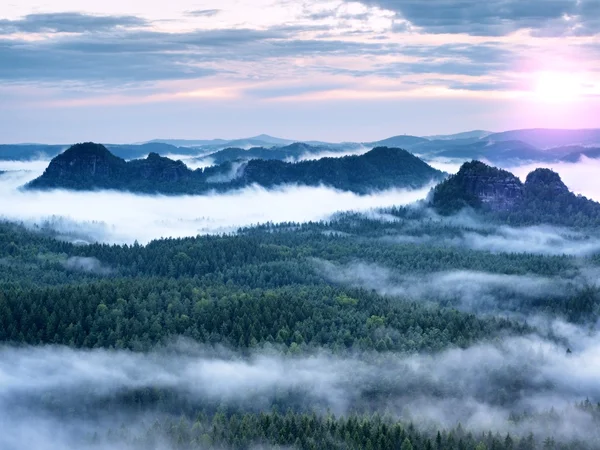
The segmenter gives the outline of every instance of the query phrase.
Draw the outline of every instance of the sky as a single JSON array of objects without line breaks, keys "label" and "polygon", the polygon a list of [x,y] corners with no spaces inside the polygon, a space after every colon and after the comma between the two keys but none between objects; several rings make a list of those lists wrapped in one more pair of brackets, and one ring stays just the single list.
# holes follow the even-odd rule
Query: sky
[{"label": "sky", "polygon": [[159,3],[140,0],[105,0],[98,2],[75,0],[7,0],[0,3],[0,143],[44,142],[65,144],[87,140],[116,143],[163,139],[241,138],[264,133],[297,140],[370,141],[400,134],[429,135],[480,129],[495,131],[534,127],[579,128],[600,127],[600,0],[362,0],[179,0]]}]

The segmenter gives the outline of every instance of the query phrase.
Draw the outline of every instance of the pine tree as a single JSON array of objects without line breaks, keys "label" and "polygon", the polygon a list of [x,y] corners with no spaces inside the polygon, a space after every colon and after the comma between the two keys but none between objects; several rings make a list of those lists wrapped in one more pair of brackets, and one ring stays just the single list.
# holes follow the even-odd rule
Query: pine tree
[{"label": "pine tree", "polygon": [[402,444],[401,449],[402,450],[413,450],[413,447],[411,442],[409,438],[407,437]]}]

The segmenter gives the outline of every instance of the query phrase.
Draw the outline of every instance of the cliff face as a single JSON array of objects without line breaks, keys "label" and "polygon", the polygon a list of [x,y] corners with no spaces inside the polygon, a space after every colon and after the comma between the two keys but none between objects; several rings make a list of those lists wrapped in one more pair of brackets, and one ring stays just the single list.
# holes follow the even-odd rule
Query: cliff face
[{"label": "cliff face", "polygon": [[129,170],[132,176],[141,178],[145,180],[151,179],[163,182],[177,182],[191,177],[192,172],[182,161],[175,161],[165,157],[162,157],[155,153],[150,153],[146,159],[131,161],[129,164]]},{"label": "cliff face", "polygon": [[458,173],[435,188],[431,200],[432,206],[441,214],[452,214],[465,207],[469,207],[490,213],[497,219],[505,220],[512,224],[550,224],[570,226],[597,226],[600,222],[600,204],[586,198],[573,194],[563,182],[558,174],[548,169],[537,169],[529,174],[524,184],[510,172],[488,166],[478,161],[474,161],[463,165]]},{"label": "cliff face", "polygon": [[569,190],[560,177],[559,174],[549,169],[537,169],[530,173],[526,179],[525,188],[528,191],[534,190],[540,193],[544,193],[549,196],[553,195],[568,194]]},{"label": "cliff face", "polygon": [[514,208],[522,201],[524,194],[524,186],[518,178],[509,172],[488,166],[478,161],[474,161],[463,165],[458,173],[436,187],[433,192],[432,202],[434,207],[444,213],[456,212],[464,207],[483,208],[496,212],[503,211],[508,211]]},{"label": "cliff face", "polygon": [[462,184],[463,188],[477,197],[483,205],[494,211],[504,211],[513,209],[523,198],[523,185],[517,177],[507,172],[501,171],[480,171],[471,169],[462,174],[463,179]]},{"label": "cliff face", "polygon": [[44,173],[44,177],[55,180],[68,177],[76,176],[80,178],[90,177],[94,179],[107,179],[120,173],[126,166],[126,161],[115,156],[111,153],[102,145],[90,143],[84,143],[75,145],[53,159]]},{"label": "cliff face", "polygon": [[146,159],[136,160],[128,162],[114,155],[102,145],[91,143],[84,143],[75,145],[53,159],[42,176],[28,184],[29,188],[46,188],[50,187],[71,188],[94,188],[127,189],[129,183],[132,179],[136,183],[146,184],[150,186],[154,183],[168,182],[173,183],[191,178],[195,174],[180,161],[175,161],[161,157],[155,153],[151,153]]}]

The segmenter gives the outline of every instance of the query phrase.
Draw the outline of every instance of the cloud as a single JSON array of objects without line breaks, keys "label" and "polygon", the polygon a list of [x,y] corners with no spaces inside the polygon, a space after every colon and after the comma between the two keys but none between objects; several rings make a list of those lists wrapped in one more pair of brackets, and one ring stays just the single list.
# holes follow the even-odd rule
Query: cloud
[{"label": "cloud", "polygon": [[310,160],[318,160],[324,158],[338,158],[346,156],[355,156],[362,155],[368,152],[373,149],[371,147],[367,147],[363,145],[356,146],[350,146],[346,149],[331,150],[327,151],[322,151],[318,153],[305,153],[296,158],[291,158],[287,161],[294,162]]},{"label": "cloud", "polygon": [[186,12],[186,15],[194,17],[213,17],[219,14],[222,11],[219,9],[204,9],[202,10],[195,10]]},{"label": "cloud", "polygon": [[62,265],[68,270],[93,274],[103,275],[107,275],[112,273],[112,269],[106,266],[96,258],[92,257],[69,257]]},{"label": "cloud", "polygon": [[[123,407],[119,412],[118,400],[142,389],[169,392],[170,398],[185,400],[186,405],[223,406],[244,411],[270,411],[273,402],[293,401],[296,409],[313,410],[324,415],[329,410],[338,415],[386,410],[392,417],[412,422],[418,426],[454,427],[460,423],[471,432],[489,431],[525,436],[532,430],[540,440],[549,435],[559,440],[598,439],[592,416],[572,406],[576,402],[600,399],[600,349],[598,334],[559,322],[552,322],[545,325],[556,340],[546,339],[540,335],[510,336],[495,342],[484,342],[465,349],[454,348],[436,354],[404,355],[399,354],[347,356],[338,356],[325,352],[293,357],[278,355],[272,351],[256,351],[244,356],[223,350],[210,349],[185,342],[149,353],[106,350],[78,350],[61,347],[0,347],[0,413],[11,423],[3,422],[0,444],[4,448],[25,448],[6,445],[17,441],[17,437],[54,443],[58,439],[67,439],[81,419],[86,431],[100,427],[103,420],[116,426],[123,422],[131,428],[143,418],[150,424],[165,410],[136,408],[135,414]],[[47,428],[34,426],[39,421],[53,424],[60,434],[49,435]],[[530,415],[524,422],[508,421],[511,413]],[[554,407],[558,418],[554,419],[545,414]],[[89,411],[94,411],[94,418],[85,419]],[[50,444],[43,449],[64,448]]]},{"label": "cloud", "polygon": [[147,21],[141,18],[133,16],[112,16],[92,15],[75,12],[59,12],[56,13],[30,14],[21,19],[15,20],[8,20],[4,19],[0,20],[0,34],[25,33],[84,33],[114,30],[120,28],[125,28],[144,27],[148,25]]},{"label": "cloud", "polygon": [[600,6],[596,0],[539,0],[524,2],[517,0],[491,0],[484,2],[473,0],[435,0],[424,2],[417,0],[363,0],[364,4],[375,5],[388,10],[394,11],[405,20],[429,33],[439,34],[464,33],[479,36],[502,36],[521,29],[532,29],[541,35],[593,35],[600,31],[598,18],[600,11]]},{"label": "cloud", "polygon": [[600,253],[600,237],[587,235],[569,230],[545,226],[514,228],[507,226],[501,226],[490,232],[484,233],[474,232],[464,232],[461,237],[446,240],[447,243],[476,250],[511,253],[522,253],[556,255],[587,256]]},{"label": "cloud", "polygon": [[136,239],[142,244],[161,237],[180,237],[211,233],[235,232],[239,227],[260,223],[291,221],[300,222],[325,219],[336,212],[344,210],[364,211],[374,208],[408,204],[425,197],[430,187],[415,191],[393,190],[363,196],[323,187],[286,186],[271,190],[256,186],[223,194],[169,197],[137,195],[115,191],[83,192],[55,191],[43,192],[21,191],[20,186],[37,176],[40,172],[13,172],[0,176],[0,194],[4,200],[0,205],[0,218],[15,221],[22,221],[31,225],[48,225],[63,234],[72,234],[78,239],[120,243],[133,243]]},{"label": "cloud", "polygon": [[[452,216],[442,216],[422,205],[418,205],[422,214],[418,219],[406,220],[396,230],[396,234],[390,233],[382,239],[387,242],[394,243],[411,243],[438,246],[448,246],[495,253],[519,253],[543,255],[586,257],[600,254],[600,233],[594,230],[579,231],[572,229],[547,225],[519,227],[513,227],[506,225],[500,225],[484,220],[473,211],[464,210]],[[421,228],[430,226],[435,223],[441,230],[437,233],[423,233]]]},{"label": "cloud", "polygon": [[[148,81],[194,79],[216,74],[217,70],[206,65],[210,62],[241,59],[267,55],[268,49],[264,47],[255,48],[259,43],[284,36],[282,32],[238,29],[220,29],[178,33],[164,33],[146,30],[124,31],[105,34],[101,37],[82,34],[70,37],[42,41],[0,40],[0,58],[5,62],[0,69],[0,80],[19,82],[35,81],[63,83],[77,81],[92,81],[113,86],[115,82],[134,82],[138,84]],[[222,49],[215,54],[215,48]],[[218,72],[227,72],[225,68]]]},{"label": "cloud", "polygon": [[[109,23],[127,22],[127,17],[104,17],[105,28],[98,27],[94,34],[73,31],[70,36],[50,36],[40,40],[20,38],[0,39],[0,59],[7,62],[0,69],[0,80],[22,83],[28,82],[55,83],[68,87],[69,83],[93,81],[105,87],[115,87],[124,83],[195,79],[219,73],[237,77],[239,83],[247,81],[250,74],[256,79],[256,61],[263,61],[260,78],[272,78],[273,70],[283,70],[301,75],[304,81],[306,71],[356,77],[373,76],[397,79],[398,75],[453,74],[480,76],[508,68],[515,58],[513,52],[497,44],[467,45],[462,44],[426,45],[401,44],[388,39],[380,40],[347,38],[340,34],[319,37],[315,24],[287,24],[259,29],[249,28],[220,28],[177,31],[146,27],[128,28],[124,26],[108,27]],[[319,58],[301,69],[296,65],[300,59]],[[480,90],[483,84],[474,80],[460,87],[468,90],[471,84]],[[369,60],[358,66],[349,60],[368,56]],[[506,87],[499,82],[489,85],[490,89]],[[328,83],[339,87],[342,80],[336,79]],[[96,16],[76,15],[72,22],[78,17],[100,19]],[[303,87],[285,86],[292,91]],[[411,61],[395,61],[400,56]]]},{"label": "cloud", "polygon": [[333,282],[353,287],[374,290],[381,294],[418,301],[448,304],[469,311],[483,313],[512,312],[525,313],[531,310],[530,302],[550,297],[562,298],[579,286],[596,282],[592,277],[598,275],[597,271],[592,273],[582,273],[580,279],[570,280],[559,278],[550,278],[532,275],[512,275],[460,270],[439,272],[428,274],[400,274],[391,269],[375,264],[357,262],[345,265],[340,265],[321,260],[315,260],[316,269]]},{"label": "cloud", "polygon": [[244,172],[247,165],[247,161],[235,161],[231,162],[231,166],[229,170],[224,173],[220,173],[210,176],[207,180],[208,183],[226,183],[238,178],[242,177]]}]

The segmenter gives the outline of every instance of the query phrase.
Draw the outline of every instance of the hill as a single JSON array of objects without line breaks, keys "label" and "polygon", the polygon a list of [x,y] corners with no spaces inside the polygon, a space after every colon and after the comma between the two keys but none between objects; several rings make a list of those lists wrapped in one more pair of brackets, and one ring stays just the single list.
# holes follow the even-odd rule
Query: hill
[{"label": "hill", "polygon": [[199,154],[200,152],[196,149],[188,147],[179,147],[167,144],[159,143],[148,143],[144,144],[107,144],[105,145],[108,150],[116,156],[128,160],[137,159],[145,157],[151,153],[185,155],[194,156]]},{"label": "hill", "polygon": [[411,149],[413,147],[417,145],[429,141],[425,138],[408,135],[400,135],[378,141],[364,144],[365,146],[380,147],[384,146],[393,147],[398,147]]},{"label": "hill", "polygon": [[475,130],[471,131],[463,132],[447,135],[442,135],[426,136],[425,138],[429,140],[446,140],[469,139],[482,139],[494,133],[490,131],[480,130]]},{"label": "hill", "polygon": [[57,155],[64,150],[68,146],[60,145],[28,144],[2,144],[0,147],[0,160],[26,161],[51,158]]},{"label": "hill", "polygon": [[412,148],[415,153],[426,155],[429,157],[437,157],[463,159],[472,159],[479,160],[484,159],[496,163],[505,163],[511,161],[551,161],[556,159],[554,153],[541,150],[531,145],[521,141],[503,141],[495,142],[487,140],[463,139],[456,140],[441,140],[429,141],[419,144]]},{"label": "hill", "polygon": [[158,144],[157,143],[183,147],[202,147],[213,148],[216,150],[231,147],[271,147],[275,146],[288,145],[294,142],[294,141],[271,136],[264,134],[248,138],[230,139],[189,140],[183,139],[155,139],[146,143]]},{"label": "hill", "polygon": [[565,147],[567,155],[561,158],[562,161],[575,163],[579,161],[583,157],[594,159],[600,159],[600,148],[590,148],[578,146]]},{"label": "hill", "polygon": [[431,204],[440,214],[452,214],[466,207],[472,208],[483,213],[512,224],[548,224],[570,226],[600,226],[600,204],[571,192],[563,182],[558,174],[548,169],[537,169],[528,175],[525,183],[510,172],[490,166],[478,161],[473,161],[464,164],[456,175],[450,177],[435,188],[432,193]]},{"label": "hill", "polygon": [[487,139],[494,142],[519,140],[541,149],[547,149],[566,146],[579,145],[585,146],[600,145],[600,129],[583,129],[579,130],[561,129],[525,129],[523,130],[515,130],[492,134],[487,137]]},{"label": "hill", "polygon": [[254,147],[247,150],[240,148],[228,148],[210,153],[195,160],[207,162],[211,164],[222,164],[229,161],[258,159],[269,160],[278,160],[282,161],[299,159],[303,157],[313,155],[342,153],[349,150],[354,150],[361,147],[357,144],[337,145],[318,145],[299,142],[284,146],[268,148],[262,147]]},{"label": "hill", "polygon": [[114,155],[103,145],[91,143],[75,145],[53,159],[43,175],[28,184],[27,189],[48,189],[57,188],[82,190],[105,189],[125,190],[135,192],[175,194],[198,194],[213,190],[224,191],[255,184],[266,187],[272,187],[284,184],[294,184],[314,186],[325,185],[339,189],[361,193],[390,188],[419,188],[443,178],[444,174],[403,149],[377,148],[363,155],[289,163],[273,160],[230,161],[204,169],[191,170],[183,163],[152,153],[145,159],[127,161]]}]

